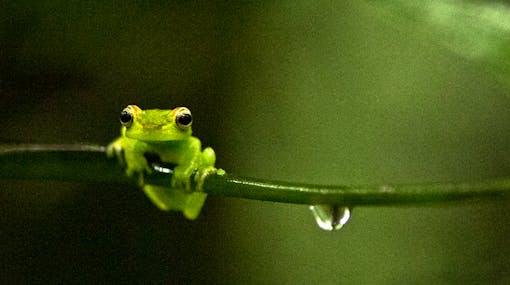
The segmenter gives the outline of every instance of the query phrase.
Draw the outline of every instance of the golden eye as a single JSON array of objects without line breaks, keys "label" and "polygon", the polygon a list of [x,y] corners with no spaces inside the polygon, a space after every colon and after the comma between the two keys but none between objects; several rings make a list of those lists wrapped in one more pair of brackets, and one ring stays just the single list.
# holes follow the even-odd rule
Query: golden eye
[{"label": "golden eye", "polygon": [[192,122],[192,116],[190,110],[184,107],[180,107],[177,111],[176,119],[175,119],[177,126],[182,129],[185,129],[191,126]]},{"label": "golden eye", "polygon": [[129,106],[127,107],[121,111],[120,116],[120,121],[123,126],[130,127],[133,121],[133,110]]}]

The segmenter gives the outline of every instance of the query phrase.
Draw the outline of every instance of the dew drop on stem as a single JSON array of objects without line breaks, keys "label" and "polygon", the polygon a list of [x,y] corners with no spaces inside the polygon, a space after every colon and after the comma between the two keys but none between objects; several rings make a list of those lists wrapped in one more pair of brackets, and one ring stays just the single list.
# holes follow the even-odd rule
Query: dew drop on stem
[{"label": "dew drop on stem", "polygon": [[350,210],[347,206],[329,205],[311,205],[310,208],[317,224],[321,229],[329,231],[338,230],[342,228],[348,221],[350,217]]}]

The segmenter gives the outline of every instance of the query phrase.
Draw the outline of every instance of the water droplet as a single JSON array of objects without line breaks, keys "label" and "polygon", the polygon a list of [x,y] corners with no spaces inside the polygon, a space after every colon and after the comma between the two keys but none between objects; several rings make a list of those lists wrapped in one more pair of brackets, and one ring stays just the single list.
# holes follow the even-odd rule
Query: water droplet
[{"label": "water droplet", "polygon": [[317,224],[321,229],[329,231],[338,230],[342,228],[348,221],[350,217],[350,210],[348,207],[335,205],[312,205],[309,207],[312,212]]}]

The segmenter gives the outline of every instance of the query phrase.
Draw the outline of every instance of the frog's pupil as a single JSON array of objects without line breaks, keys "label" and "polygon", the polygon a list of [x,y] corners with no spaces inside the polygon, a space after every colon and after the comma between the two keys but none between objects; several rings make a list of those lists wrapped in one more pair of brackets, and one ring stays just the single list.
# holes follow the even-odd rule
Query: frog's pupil
[{"label": "frog's pupil", "polygon": [[192,116],[189,114],[182,114],[178,116],[177,121],[180,124],[184,126],[186,126],[190,124],[192,120]]},{"label": "frog's pupil", "polygon": [[121,123],[124,123],[125,124],[130,122],[132,118],[131,114],[128,112],[124,110],[123,110],[120,115],[120,119]]}]

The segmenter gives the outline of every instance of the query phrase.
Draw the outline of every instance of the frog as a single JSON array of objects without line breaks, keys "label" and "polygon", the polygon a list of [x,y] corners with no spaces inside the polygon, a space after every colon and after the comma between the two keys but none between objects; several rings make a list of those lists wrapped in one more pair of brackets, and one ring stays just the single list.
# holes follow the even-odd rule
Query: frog
[{"label": "frog", "polygon": [[[188,220],[193,220],[198,217],[208,195],[202,191],[203,184],[206,177],[217,172],[215,165],[216,156],[214,151],[211,147],[207,147],[202,150],[202,142],[196,137],[192,136],[192,124],[193,118],[190,110],[186,107],[176,107],[172,109],[142,109],[136,105],[129,105],[120,112],[121,135],[107,146],[106,151],[108,157],[116,157],[125,167],[125,171],[128,176],[137,178],[138,183],[146,195],[156,207],[164,211],[180,211]],[[153,185],[144,182],[144,176],[155,171],[154,162],[175,166],[170,170],[173,174],[168,186]],[[193,190],[191,180],[193,175],[195,181]]]}]

